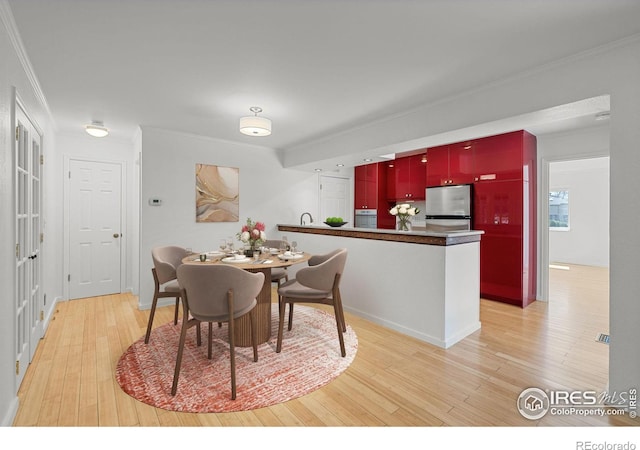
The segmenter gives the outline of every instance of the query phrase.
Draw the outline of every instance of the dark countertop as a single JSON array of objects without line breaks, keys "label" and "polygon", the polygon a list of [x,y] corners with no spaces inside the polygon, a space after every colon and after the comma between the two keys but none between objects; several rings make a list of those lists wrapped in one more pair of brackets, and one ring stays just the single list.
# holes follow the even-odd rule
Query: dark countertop
[{"label": "dark countertop", "polygon": [[402,231],[383,229],[378,229],[347,227],[332,227],[325,225],[300,225],[278,224],[278,231],[285,231],[334,236],[339,236],[352,238],[377,240],[432,245],[446,246],[480,241],[483,231],[470,230],[447,232],[437,232],[420,230],[410,231]]}]

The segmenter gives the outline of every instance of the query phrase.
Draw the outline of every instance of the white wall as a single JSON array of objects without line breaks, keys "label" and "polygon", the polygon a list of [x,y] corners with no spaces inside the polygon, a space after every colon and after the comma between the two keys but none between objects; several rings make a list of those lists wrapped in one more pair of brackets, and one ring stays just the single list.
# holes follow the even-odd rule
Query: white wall
[{"label": "white wall", "polygon": [[[277,223],[299,224],[300,214],[308,210],[314,218],[318,218],[318,174],[288,169],[283,169],[275,151],[267,148],[233,143],[166,130],[142,127],[141,197],[140,222],[140,304],[142,308],[150,307],[153,291],[151,250],[154,246],[169,245],[178,245],[191,248],[195,251],[215,250],[218,246],[219,239],[236,235],[248,217],[266,223],[267,238],[277,238],[282,234],[277,232]],[[199,163],[240,168],[240,218],[239,222],[215,223],[195,223],[195,166]],[[151,197],[162,199],[162,206],[149,206],[148,201]]]},{"label": "white wall", "polygon": [[[3,287],[3,294],[0,298],[0,383],[0,426],[11,425],[18,406],[17,389],[15,385],[15,348],[16,336],[15,319],[16,315],[15,298],[15,262],[14,183],[14,169],[13,156],[14,140],[13,93],[15,89],[23,102],[29,115],[44,133],[43,154],[47,162],[55,147],[52,123],[46,107],[41,101],[41,97],[35,92],[11,39],[9,30],[16,29],[5,3],[0,1],[0,268],[0,283]],[[49,277],[45,270],[56,257],[51,248],[51,241],[45,241],[42,248],[43,266],[43,289],[46,293]],[[43,178],[45,197],[47,186],[53,176],[47,164],[45,164]],[[43,212],[43,219],[45,223],[45,233],[49,229],[47,224],[53,207],[45,204]],[[53,303],[49,297],[49,306]]]},{"label": "white wall", "polygon": [[549,261],[556,262],[578,264],[605,267],[609,267],[609,158],[599,158],[554,162],[550,163],[549,180],[550,190],[569,190],[569,229],[565,231],[549,231]]}]

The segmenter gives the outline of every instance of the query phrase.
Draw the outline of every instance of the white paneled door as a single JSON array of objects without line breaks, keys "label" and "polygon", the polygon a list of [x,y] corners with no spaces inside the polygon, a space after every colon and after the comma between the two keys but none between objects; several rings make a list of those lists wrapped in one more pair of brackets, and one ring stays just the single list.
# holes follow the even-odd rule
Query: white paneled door
[{"label": "white paneled door", "polygon": [[69,215],[69,299],[84,298],[121,292],[121,278],[122,224],[122,199],[121,194],[122,166],[118,163],[88,161],[83,160],[69,160],[69,171],[68,207]]},{"label": "white paneled door", "polygon": [[41,134],[22,108],[20,103],[16,101],[15,146],[14,156],[15,184],[15,252],[16,260],[15,281],[16,345],[15,349],[16,359],[16,392],[20,385],[43,333],[43,316],[44,308],[41,281],[41,248],[42,236],[41,232],[42,222],[41,210],[42,200],[42,188],[41,179],[42,171]]},{"label": "white paneled door", "polygon": [[351,210],[349,201],[350,193],[350,180],[347,178],[324,176],[320,176],[320,217],[316,221],[321,223],[328,217],[341,217],[348,222],[351,215]]}]

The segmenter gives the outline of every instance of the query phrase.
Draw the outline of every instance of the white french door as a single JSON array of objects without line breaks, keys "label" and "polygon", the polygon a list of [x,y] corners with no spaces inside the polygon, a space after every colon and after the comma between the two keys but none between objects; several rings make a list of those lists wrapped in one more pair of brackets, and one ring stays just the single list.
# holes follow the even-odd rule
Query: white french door
[{"label": "white french door", "polygon": [[90,161],[72,159],[68,164],[68,227],[69,237],[67,241],[69,246],[68,298],[73,299],[121,293],[122,210],[122,167],[120,163]]},{"label": "white french door", "polygon": [[15,147],[14,151],[15,231],[15,254],[16,258],[15,283],[16,303],[15,307],[16,321],[16,345],[15,349],[16,363],[15,371],[16,377],[16,391],[19,387],[43,333],[42,325],[44,310],[41,282],[42,202],[42,135],[28,117],[20,103],[16,100]]}]

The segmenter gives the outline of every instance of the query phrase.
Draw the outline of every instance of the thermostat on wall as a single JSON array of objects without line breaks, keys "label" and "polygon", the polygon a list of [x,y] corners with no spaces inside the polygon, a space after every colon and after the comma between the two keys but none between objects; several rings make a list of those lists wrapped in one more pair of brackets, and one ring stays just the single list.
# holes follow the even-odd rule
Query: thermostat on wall
[{"label": "thermostat on wall", "polygon": [[159,206],[162,204],[162,200],[157,198],[150,198],[149,201],[149,205],[154,206]]}]

